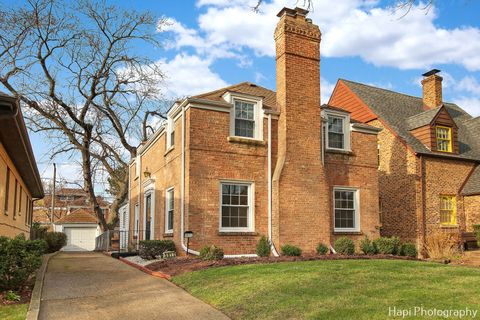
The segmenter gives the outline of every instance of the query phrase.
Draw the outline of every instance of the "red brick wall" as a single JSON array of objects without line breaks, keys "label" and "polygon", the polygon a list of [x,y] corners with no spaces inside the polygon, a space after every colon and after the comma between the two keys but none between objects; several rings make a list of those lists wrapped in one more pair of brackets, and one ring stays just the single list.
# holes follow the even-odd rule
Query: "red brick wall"
[{"label": "red brick wall", "polygon": [[473,232],[473,226],[476,225],[480,224],[480,195],[474,195],[470,196],[465,196],[464,199],[465,214],[466,226],[466,231],[469,232]]}]

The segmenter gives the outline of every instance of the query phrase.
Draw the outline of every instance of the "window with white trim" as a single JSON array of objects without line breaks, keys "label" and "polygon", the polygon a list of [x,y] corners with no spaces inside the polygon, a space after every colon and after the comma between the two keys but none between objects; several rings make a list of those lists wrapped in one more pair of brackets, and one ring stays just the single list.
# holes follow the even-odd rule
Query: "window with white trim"
[{"label": "window with white trim", "polygon": [[249,183],[223,182],[221,184],[221,197],[220,230],[223,231],[253,231],[252,189],[252,185]]},{"label": "window with white trim", "polygon": [[173,119],[169,117],[167,121],[167,149],[171,148],[174,146],[175,142],[175,128],[174,121]]},{"label": "window with white trim", "polygon": [[250,138],[255,138],[255,105],[254,103],[238,100],[234,100],[234,108],[235,122],[234,126],[235,132],[235,136],[245,137]]},{"label": "window with white trim", "polygon": [[327,144],[327,149],[340,150],[350,151],[350,116],[339,112],[338,113],[330,111],[326,112],[327,116],[327,134],[326,138]]},{"label": "window with white trim", "polygon": [[139,203],[136,203],[134,209],[134,236],[137,237],[138,237],[139,233]]},{"label": "window with white trim", "polygon": [[359,231],[359,221],[358,190],[351,188],[334,188],[334,230],[340,232],[345,231],[343,232]]},{"label": "window with white trim", "polygon": [[174,190],[175,189],[171,188],[166,191],[166,200],[165,221],[165,232],[168,233],[173,233],[174,217]]}]

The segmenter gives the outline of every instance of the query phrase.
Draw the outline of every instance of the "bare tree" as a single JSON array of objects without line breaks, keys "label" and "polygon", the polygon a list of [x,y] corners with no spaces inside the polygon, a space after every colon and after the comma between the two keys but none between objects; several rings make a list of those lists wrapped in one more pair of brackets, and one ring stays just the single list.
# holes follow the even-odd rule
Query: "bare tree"
[{"label": "bare tree", "polygon": [[0,83],[26,106],[26,117],[30,125],[35,131],[44,132],[52,139],[52,157],[61,153],[74,153],[80,155],[83,175],[83,185],[102,228],[106,230],[107,224],[98,203],[94,187],[97,172],[106,172],[117,181],[118,186],[111,212],[116,212],[119,205],[127,197],[128,174],[118,175],[118,171],[128,171],[128,159],[136,156],[135,136],[146,139],[146,129],[141,128],[142,124],[147,127],[149,115],[163,115],[156,107],[161,99],[158,89],[163,76],[158,64],[138,52],[135,47],[159,46],[155,30],[166,22],[162,19],[158,20],[149,14],[123,10],[102,1],[84,0],[75,4],[54,0],[28,0],[26,7],[0,8]]}]

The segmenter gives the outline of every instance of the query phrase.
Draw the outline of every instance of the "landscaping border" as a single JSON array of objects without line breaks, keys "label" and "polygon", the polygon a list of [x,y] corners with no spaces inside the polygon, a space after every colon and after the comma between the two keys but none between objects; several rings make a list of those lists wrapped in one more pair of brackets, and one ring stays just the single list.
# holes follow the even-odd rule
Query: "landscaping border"
[{"label": "landscaping border", "polygon": [[122,262],[135,268],[143,272],[156,277],[165,279],[170,280],[171,278],[171,276],[167,274],[160,271],[153,271],[141,265],[137,264],[122,257],[119,257],[118,260],[122,261]]},{"label": "landscaping border", "polygon": [[26,320],[37,320],[39,315],[41,300],[41,296],[43,288],[45,274],[47,269],[48,263],[51,258],[61,251],[58,251],[53,253],[44,255],[43,258],[42,264],[37,272],[36,278],[30,301],[29,306],[26,317]]}]

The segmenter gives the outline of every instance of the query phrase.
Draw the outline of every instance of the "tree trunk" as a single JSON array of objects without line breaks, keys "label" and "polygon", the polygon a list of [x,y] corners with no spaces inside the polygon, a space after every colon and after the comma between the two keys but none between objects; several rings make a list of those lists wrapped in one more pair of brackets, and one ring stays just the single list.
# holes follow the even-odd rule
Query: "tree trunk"
[{"label": "tree trunk", "polygon": [[[119,185],[119,189],[115,196],[115,200],[112,203],[110,207],[110,211],[109,222],[115,222],[117,221],[119,212],[118,212],[120,205],[124,202],[127,197],[128,193],[128,181],[129,177],[128,173],[126,173],[122,181],[117,181],[118,185]],[[128,165],[125,170],[129,170]]]}]

